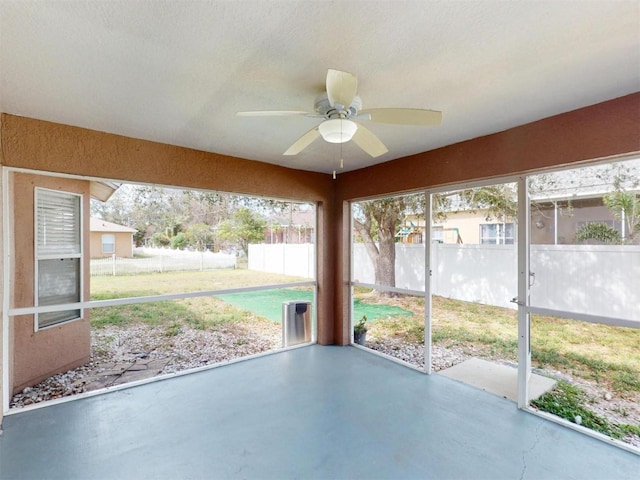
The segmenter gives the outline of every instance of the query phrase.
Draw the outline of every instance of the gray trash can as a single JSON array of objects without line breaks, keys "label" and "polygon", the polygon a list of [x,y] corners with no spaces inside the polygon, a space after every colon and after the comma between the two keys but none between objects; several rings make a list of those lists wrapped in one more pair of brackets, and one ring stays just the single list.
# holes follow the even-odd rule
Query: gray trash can
[{"label": "gray trash can", "polygon": [[310,342],[311,340],[311,302],[307,301],[288,301],[283,303],[282,332],[282,343],[284,347]]}]

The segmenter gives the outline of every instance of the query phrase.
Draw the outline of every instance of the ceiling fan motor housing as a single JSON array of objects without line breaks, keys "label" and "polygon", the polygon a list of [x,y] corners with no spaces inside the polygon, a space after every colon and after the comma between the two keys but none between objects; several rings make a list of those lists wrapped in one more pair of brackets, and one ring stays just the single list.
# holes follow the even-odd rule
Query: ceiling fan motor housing
[{"label": "ceiling fan motor housing", "polygon": [[316,98],[314,105],[314,110],[319,114],[328,118],[349,118],[357,115],[357,113],[362,107],[362,102],[359,96],[355,96],[349,107],[339,110],[330,104],[328,97],[325,91]]}]

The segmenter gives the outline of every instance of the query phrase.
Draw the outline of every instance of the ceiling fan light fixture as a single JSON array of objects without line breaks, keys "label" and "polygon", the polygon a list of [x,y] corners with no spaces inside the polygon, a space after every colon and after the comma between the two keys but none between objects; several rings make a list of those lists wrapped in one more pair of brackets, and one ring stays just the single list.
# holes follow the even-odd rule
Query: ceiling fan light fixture
[{"label": "ceiling fan light fixture", "polygon": [[356,123],[347,119],[337,119],[330,119],[323,122],[319,125],[318,129],[324,140],[330,143],[345,143],[351,140],[353,136],[356,132],[358,127]]}]

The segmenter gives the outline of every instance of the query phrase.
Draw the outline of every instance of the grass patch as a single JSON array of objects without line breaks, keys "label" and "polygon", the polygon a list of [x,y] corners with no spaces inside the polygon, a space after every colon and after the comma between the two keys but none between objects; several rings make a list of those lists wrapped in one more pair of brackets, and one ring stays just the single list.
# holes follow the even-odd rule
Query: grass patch
[{"label": "grass patch", "polygon": [[[542,316],[532,316],[532,359],[536,367],[567,371],[573,375],[603,383],[608,387],[623,395],[634,395],[640,392],[640,329],[621,328]],[[514,310],[437,297],[432,300],[432,332],[434,343],[445,346],[473,347],[478,354],[516,360],[517,344],[517,318]],[[200,298],[94,309],[91,315],[93,326],[122,325],[137,321],[153,325],[170,325],[183,322],[196,328],[204,329],[255,321],[280,320],[283,297],[257,303],[271,304],[272,313],[267,314],[258,308],[227,304],[218,298]],[[236,269],[111,277],[92,277],[91,282],[92,299],[96,300],[194,291],[217,290],[297,281],[301,278]],[[424,298],[402,294],[393,298],[375,297],[370,289],[355,287],[354,319],[367,315],[371,333],[377,337],[391,336],[404,338],[405,342],[424,343]],[[292,295],[291,300],[312,298],[311,290],[277,289]],[[260,292],[253,292],[245,296],[256,298]]]},{"label": "grass patch", "polygon": [[[534,366],[569,372],[573,375],[601,383],[624,396],[632,396],[640,392],[640,329],[623,328],[541,316],[533,316],[531,329],[532,345],[532,359]],[[449,347],[453,346],[473,350],[475,355],[517,361],[517,313],[513,310],[438,297],[432,299],[432,336],[434,344]],[[380,298],[375,301],[401,306],[413,313],[409,317],[399,317],[370,326],[376,337],[401,337],[407,342],[424,343],[424,301],[421,297],[401,296],[401,298],[389,299]],[[360,298],[371,301],[369,290],[355,291]]]},{"label": "grass patch", "polygon": [[551,392],[545,394],[536,400],[532,401],[531,405],[541,410],[549,413],[616,439],[622,439],[629,435],[640,435],[640,425],[621,424],[613,423],[589,410],[587,405],[589,400],[586,394],[579,388],[565,381],[559,381]]}]

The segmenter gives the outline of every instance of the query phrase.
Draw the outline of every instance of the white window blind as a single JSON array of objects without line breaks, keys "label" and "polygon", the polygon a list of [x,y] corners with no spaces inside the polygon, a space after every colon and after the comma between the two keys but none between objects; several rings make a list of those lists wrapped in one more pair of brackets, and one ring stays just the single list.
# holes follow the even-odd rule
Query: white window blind
[{"label": "white window blind", "polygon": [[[36,189],[37,238],[36,251],[38,273],[36,281],[37,301],[38,306],[58,305],[79,302],[81,298],[80,292],[81,264],[81,197],[77,195],[49,190]],[[67,311],[43,313],[37,315],[37,327],[42,328],[78,318],[81,314],[80,310],[67,310]]]},{"label": "white window blind", "polygon": [[47,255],[80,254],[80,196],[47,190],[39,190],[37,196],[38,223],[37,242],[39,256]]}]

